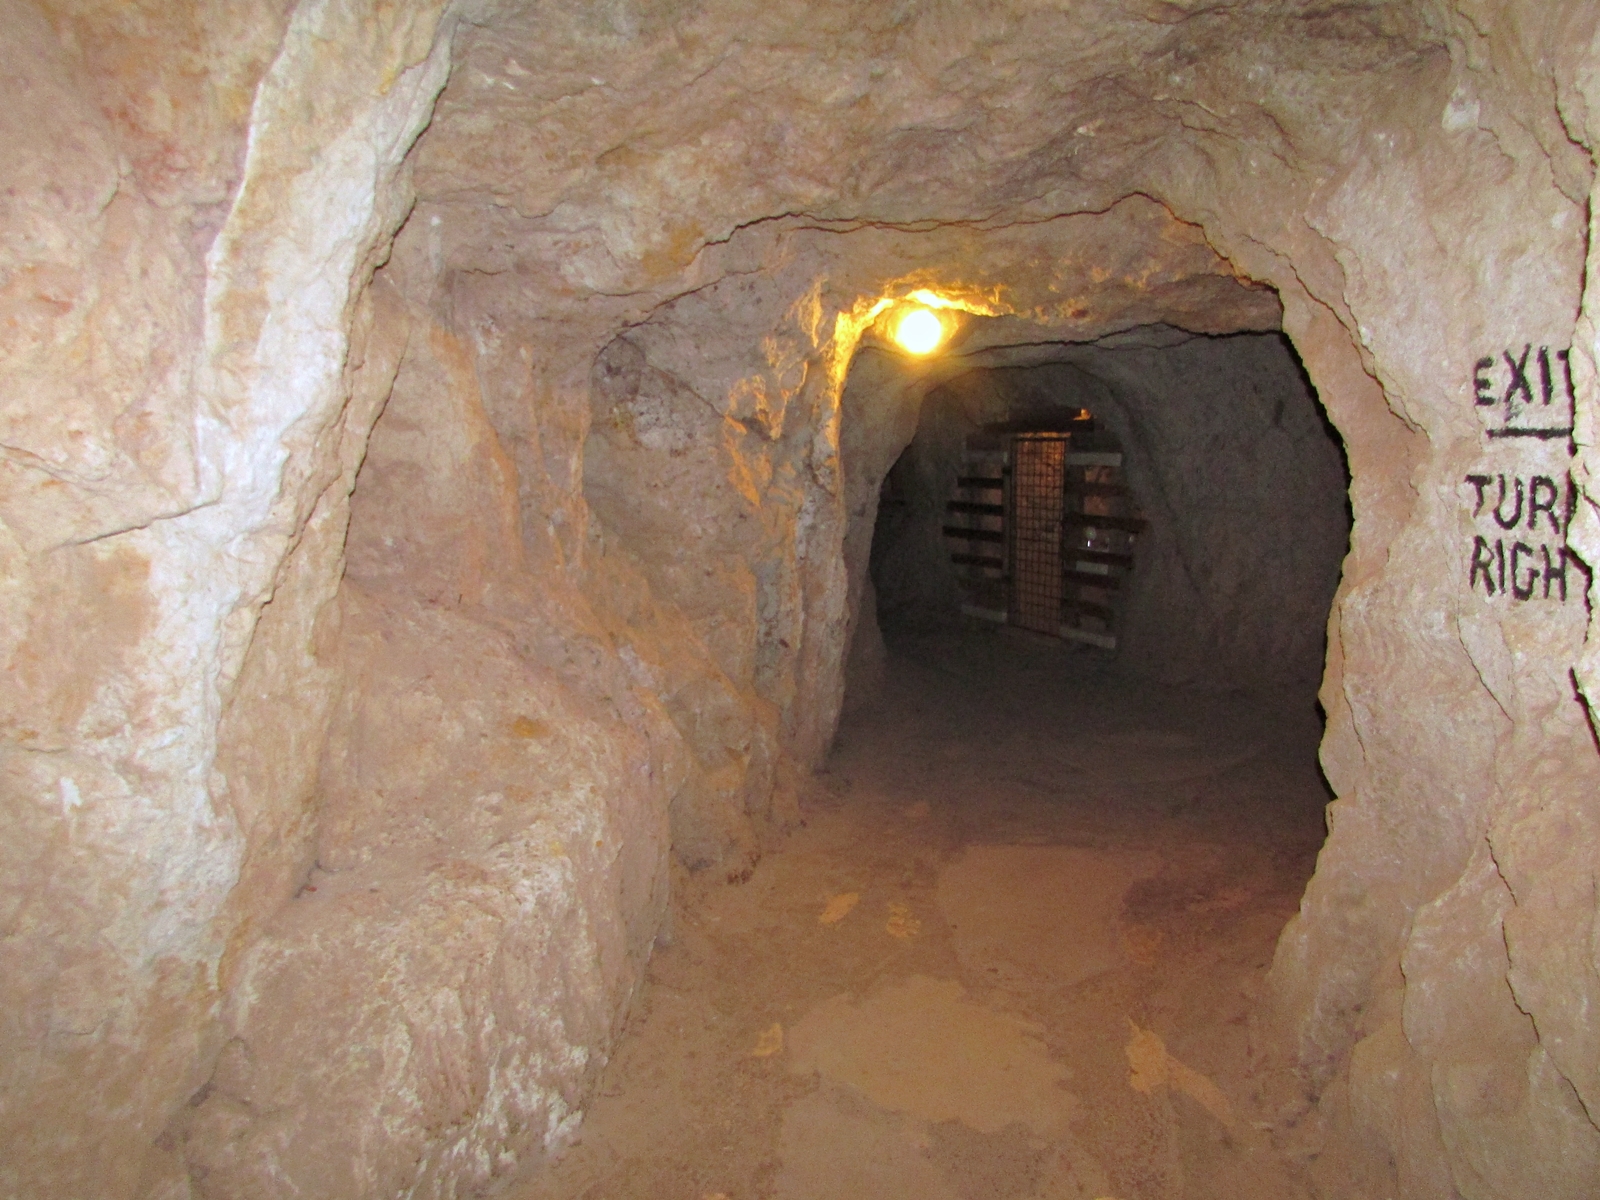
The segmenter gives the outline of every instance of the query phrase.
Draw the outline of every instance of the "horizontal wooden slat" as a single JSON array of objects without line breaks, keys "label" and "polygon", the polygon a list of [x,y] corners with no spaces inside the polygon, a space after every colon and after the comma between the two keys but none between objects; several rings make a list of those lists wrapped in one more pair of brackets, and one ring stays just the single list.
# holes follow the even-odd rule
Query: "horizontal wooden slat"
[{"label": "horizontal wooden slat", "polygon": [[1078,613],[1098,617],[1109,623],[1113,615],[1113,609],[1109,606],[1088,601],[1073,599],[1063,601],[1063,610],[1068,613]]},{"label": "horizontal wooden slat", "polygon": [[1004,516],[1005,510],[1002,504],[952,500],[947,503],[946,512],[990,516]]},{"label": "horizontal wooden slat", "polygon": [[982,581],[965,581],[968,585],[962,589],[966,594],[963,600],[976,606],[1004,611],[1008,608],[1008,596],[1004,580],[996,580]]},{"label": "horizontal wooden slat", "polygon": [[995,490],[1001,490],[1005,484],[1002,477],[976,476],[959,476],[957,480],[957,486],[963,488],[975,488]]},{"label": "horizontal wooden slat", "polygon": [[1117,576],[1103,575],[1066,569],[1062,572],[1065,581],[1077,584],[1108,589],[1117,589],[1119,581]]},{"label": "horizontal wooden slat", "polygon": [[1091,549],[1078,549],[1069,547],[1063,550],[1063,558],[1067,560],[1077,560],[1130,568],[1134,565],[1132,554]]},{"label": "horizontal wooden slat", "polygon": [[1096,631],[1087,630],[1068,625],[1063,625],[1059,628],[1061,637],[1080,641],[1106,649],[1115,650],[1117,645],[1116,638],[1112,635]]},{"label": "horizontal wooden slat", "polygon": [[1064,485],[1065,492],[1070,495],[1121,496],[1129,495],[1128,488],[1121,484],[1087,481],[1078,481],[1067,479]]},{"label": "horizontal wooden slat", "polygon": [[991,556],[961,553],[952,553],[951,560],[952,564],[1003,570],[1005,565],[1003,558]]},{"label": "horizontal wooden slat", "polygon": [[971,604],[962,604],[961,611],[964,615],[1003,624],[1008,623],[1009,615],[1006,611],[989,608]]},{"label": "horizontal wooden slat", "polygon": [[1138,532],[1146,528],[1147,522],[1140,518],[1087,514],[1069,511],[1063,514],[1063,521],[1070,525],[1098,527]]},{"label": "horizontal wooden slat", "polygon": [[994,530],[972,529],[950,526],[944,526],[942,531],[945,536],[965,540],[986,542],[1003,543],[1007,537],[1004,531]]}]

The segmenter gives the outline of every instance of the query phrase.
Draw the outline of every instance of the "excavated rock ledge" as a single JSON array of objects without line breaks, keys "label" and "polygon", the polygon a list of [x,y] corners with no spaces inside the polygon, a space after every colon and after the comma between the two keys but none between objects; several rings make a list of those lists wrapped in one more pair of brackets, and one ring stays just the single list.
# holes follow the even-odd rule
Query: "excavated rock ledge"
[{"label": "excavated rock ledge", "polygon": [[[1154,322],[1217,335],[1282,325],[1345,446],[1354,526],[1332,615],[1322,693],[1331,836],[1274,968],[1279,1004],[1317,1112],[1329,1187],[1422,1196],[1590,1196],[1600,1178],[1600,970],[1592,956],[1597,757],[1584,701],[1600,683],[1577,559],[1560,582],[1522,574],[1544,549],[1600,557],[1594,505],[1532,512],[1538,478],[1589,489],[1596,329],[1584,283],[1600,56],[1592,6],[1580,2],[1201,5],[1113,0],[1072,7],[634,5],[314,3],[104,10],[0,0],[7,68],[0,114],[0,657],[0,805],[0,1190],[19,1196],[465,1195],[568,1138],[658,929],[671,863],[737,872],[782,825],[832,734],[867,561],[859,517],[945,368],[918,373],[885,356],[844,387],[878,299],[932,287],[966,312],[966,347],[1085,342]],[[1560,411],[1572,367],[1576,438],[1489,437]]]}]

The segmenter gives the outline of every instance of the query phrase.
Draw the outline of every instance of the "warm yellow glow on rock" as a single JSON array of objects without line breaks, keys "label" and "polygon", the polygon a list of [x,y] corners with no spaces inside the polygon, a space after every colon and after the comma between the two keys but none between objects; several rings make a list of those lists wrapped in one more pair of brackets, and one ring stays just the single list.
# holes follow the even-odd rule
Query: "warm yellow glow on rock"
[{"label": "warm yellow glow on rock", "polygon": [[903,315],[895,325],[894,338],[900,347],[910,353],[920,355],[929,353],[939,345],[944,336],[944,327],[938,316],[926,308],[915,308]]}]

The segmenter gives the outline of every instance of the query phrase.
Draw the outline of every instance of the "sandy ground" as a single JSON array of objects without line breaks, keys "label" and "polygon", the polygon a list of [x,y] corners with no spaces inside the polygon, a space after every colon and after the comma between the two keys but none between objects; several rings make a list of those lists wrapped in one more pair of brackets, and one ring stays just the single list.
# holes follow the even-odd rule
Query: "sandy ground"
[{"label": "sandy ground", "polygon": [[899,643],[886,694],[869,714],[849,720],[804,809],[805,822],[743,880],[697,878],[680,889],[672,926],[576,1145],[557,1165],[511,1188],[517,1200],[854,1200],[1061,1200],[1292,1199],[1309,1195],[1299,1163],[1279,1140],[1294,1082],[1267,1050],[1263,979],[1276,938],[1313,869],[1327,793],[1314,764],[1319,725],[1310,696],[1237,698],[1121,680],[1095,654],[1002,633]]}]

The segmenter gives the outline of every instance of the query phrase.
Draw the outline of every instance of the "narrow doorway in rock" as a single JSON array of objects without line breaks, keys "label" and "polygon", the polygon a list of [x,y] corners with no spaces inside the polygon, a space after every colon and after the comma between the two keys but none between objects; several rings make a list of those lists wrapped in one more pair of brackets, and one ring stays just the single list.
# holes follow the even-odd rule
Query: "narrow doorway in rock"
[{"label": "narrow doorway in rock", "polygon": [[[1018,620],[1014,537],[1017,437],[1068,434],[1072,468],[1063,463],[1062,622],[1078,640],[1113,657],[1120,670],[1166,683],[1256,691],[1292,688],[1312,703],[1322,673],[1326,621],[1350,531],[1347,482],[1341,449],[1287,339],[1276,333],[1200,338],[1165,329],[1141,331],[1101,344],[1056,347],[1053,359],[1012,365],[994,351],[927,390],[914,435],[883,481],[868,556],[874,616],[886,636],[917,630],[973,628]],[[1031,625],[1048,633],[1054,607]]]},{"label": "narrow doorway in rock", "polygon": [[[1108,435],[1096,431],[1092,417],[1085,409],[1074,417],[1069,429],[986,429],[969,436],[943,529],[964,596],[962,615],[1115,650],[1118,601],[1133,565],[1135,542],[1145,523],[1122,476],[1123,454]],[[893,504],[893,472],[884,482]]]}]

